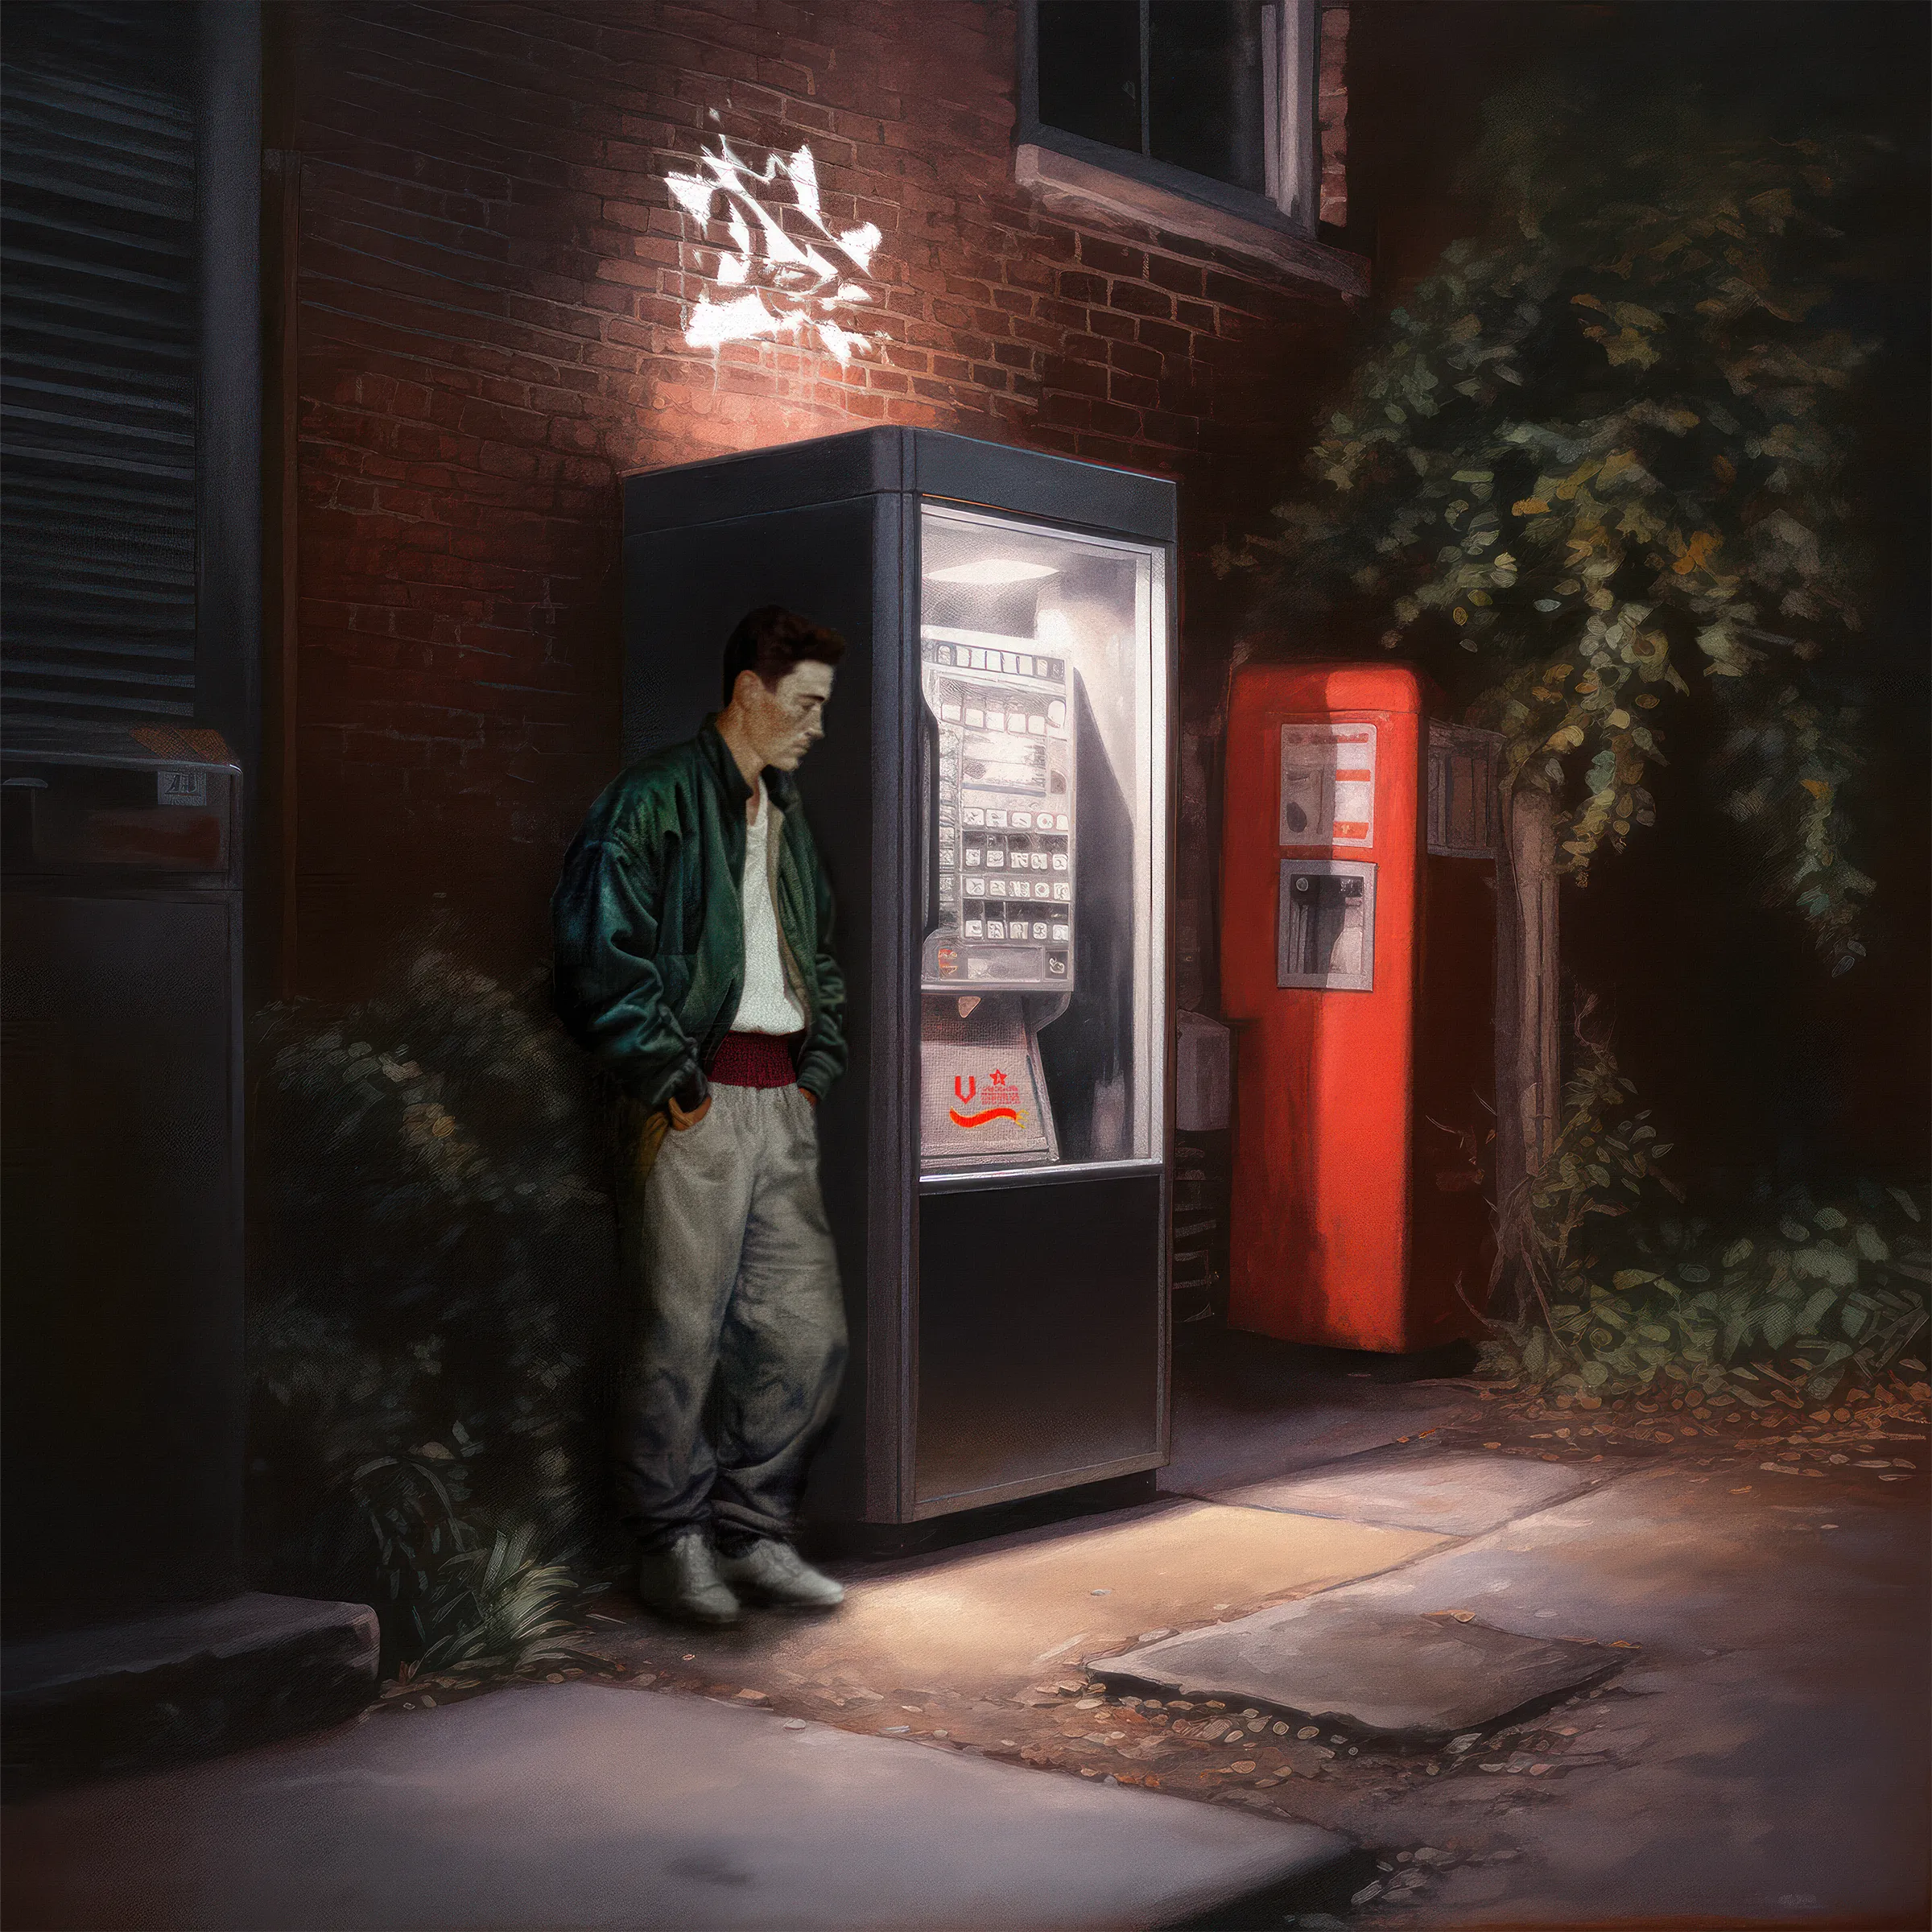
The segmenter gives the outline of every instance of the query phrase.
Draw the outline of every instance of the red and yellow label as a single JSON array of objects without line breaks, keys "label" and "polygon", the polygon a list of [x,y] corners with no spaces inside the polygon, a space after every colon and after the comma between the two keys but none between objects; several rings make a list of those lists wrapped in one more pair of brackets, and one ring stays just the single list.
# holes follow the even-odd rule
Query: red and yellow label
[{"label": "red and yellow label", "polygon": [[1021,1112],[1010,1101],[1018,1096],[1005,1071],[996,1068],[989,1076],[985,1104],[972,1111],[974,1103],[981,1098],[976,1075],[956,1076],[953,1082],[955,1104],[948,1108],[948,1117],[956,1126],[968,1129],[985,1127],[993,1121],[1003,1120],[1019,1124]]}]

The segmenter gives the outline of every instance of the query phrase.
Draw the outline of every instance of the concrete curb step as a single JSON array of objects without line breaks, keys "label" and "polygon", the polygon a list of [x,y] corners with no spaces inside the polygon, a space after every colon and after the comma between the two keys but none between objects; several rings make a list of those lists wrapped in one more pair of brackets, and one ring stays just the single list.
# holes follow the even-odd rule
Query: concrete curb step
[{"label": "concrete curb step", "polygon": [[35,1927],[301,1932],[307,1929],[610,1927],[836,1929],[1111,1928],[1247,1924],[1261,1902],[1279,1915],[1310,1885],[1321,1905],[1361,1856],[1335,1833],[1154,1793],[1096,1784],[700,1699],[584,1682],[506,1690],[431,1711],[382,1715],[356,1726],[176,1772],[68,1792],[16,1810],[7,1836],[9,1917]]},{"label": "concrete curb step", "polygon": [[9,1644],[0,1655],[0,1684],[4,1686],[4,1795],[10,1801],[69,1781],[212,1755],[345,1720],[376,1695],[379,1642],[375,1612],[362,1605],[252,1593],[122,1624],[90,1628]]}]

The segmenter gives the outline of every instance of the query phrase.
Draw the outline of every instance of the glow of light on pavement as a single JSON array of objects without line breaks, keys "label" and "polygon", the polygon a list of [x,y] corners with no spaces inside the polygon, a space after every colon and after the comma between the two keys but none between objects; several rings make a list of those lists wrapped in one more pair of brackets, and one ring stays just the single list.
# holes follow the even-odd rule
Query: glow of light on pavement
[{"label": "glow of light on pavement", "polygon": [[[702,173],[668,173],[665,180],[675,198],[704,232],[721,220],[730,244],[720,249],[716,280],[722,288],[743,288],[746,292],[719,301],[703,291],[693,308],[684,338],[691,347],[716,349],[726,342],[765,338],[817,339],[841,365],[873,350],[877,338],[838,319],[844,311],[873,299],[862,281],[883,237],[872,222],[834,232],[823,213],[815,165],[808,145],[789,155],[772,154],[761,170],[743,159],[720,136],[715,150],[701,155]],[[788,207],[811,233],[796,238],[780,221]],[[788,201],[777,199],[781,186],[789,190]]]}]

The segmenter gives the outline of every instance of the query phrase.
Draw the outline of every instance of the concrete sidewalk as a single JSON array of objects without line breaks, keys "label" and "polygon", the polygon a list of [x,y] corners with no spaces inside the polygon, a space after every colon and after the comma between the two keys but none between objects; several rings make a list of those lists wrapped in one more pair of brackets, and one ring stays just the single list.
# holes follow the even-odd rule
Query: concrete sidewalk
[{"label": "concrete sidewalk", "polygon": [[[940,1554],[849,1569],[846,1608],[820,1620],[756,1612],[737,1629],[700,1634],[607,1611],[591,1644],[655,1689],[559,1683],[413,1710],[443,1686],[412,1684],[362,1727],[191,1771],[71,1794],[14,1813],[8,1839],[10,1923],[24,1926],[1155,1926],[1325,1867],[1352,1840],[1360,1921],[1451,1927],[1674,1922],[1918,1930],[1926,1924],[1926,1483],[1905,1463],[1883,1476],[1662,1459],[1641,1463],[1354,1443],[1357,1453],[1296,1474],[1221,1463],[1226,1487]],[[1426,1620],[1435,1672],[1470,1632],[1471,1695],[1500,1694],[1451,1740],[1439,1725],[1387,1726],[1340,1698],[1303,1711],[1286,1677],[1308,1633],[1327,1629],[1372,1701],[1393,1681],[1377,1632],[1414,1633]],[[1503,1679],[1554,1653],[1587,1652],[1590,1668],[1524,1704]]]},{"label": "concrete sidewalk", "polygon": [[[1678,1923],[1921,1928],[1926,1924],[1926,1484],[1920,1475],[1883,1488],[1852,1468],[1809,1478],[1683,1459],[1558,1463],[1413,1444],[1330,1462],[1318,1472],[1013,1537],[976,1550],[853,1575],[847,1612],[817,1625],[756,1616],[739,1630],[700,1637],[634,1622],[609,1627],[609,1653],[670,1682],[754,1690],[776,1708],[865,1731],[914,1735],[1073,1775],[1157,1782],[1162,1791],[1337,1829],[1389,1867],[1360,1887],[1363,1917],[1445,1926]],[[1290,1718],[1293,1695],[1269,1695],[1269,1634],[1321,1624],[1353,1637],[1439,1619],[1430,1625],[1582,1653],[1575,1690],[1546,1711],[1517,1717],[1506,1660],[1486,1717],[1434,1748],[1348,1725],[1338,1703]],[[1165,1690],[1128,1660],[1134,1648],[1208,1660]],[[1395,1658],[1369,1643],[1356,1664],[1369,1695],[1393,1686]]]},{"label": "concrete sidewalk", "polygon": [[1857,1491],[1847,1482],[1703,1478],[1669,1463],[1648,1468],[1385,1577],[1349,1586],[1323,1600],[1331,1610],[1426,1613],[1466,1610],[1504,1632],[1632,1645],[1630,1661],[1608,1689],[1440,1760],[1433,1778],[1403,1769],[1297,1789],[1295,1814],[1340,1828],[1380,1848],[1393,1885],[1422,1846],[1451,1855],[1422,1885],[1362,1901],[1368,1922],[1447,1926],[1645,1924],[1859,1927],[1861,1932],[1919,1932],[1928,1914],[1927,1541],[1923,1481],[1908,1492]]},{"label": "concrete sidewalk", "polygon": [[17,1809],[7,1831],[7,1921],[11,1926],[194,1932],[347,1932],[364,1928],[1120,1928],[1158,1926],[1322,1870],[1348,1848],[1330,1832],[1105,1785],[1048,1777],[971,1757],[710,1703],[613,1686],[568,1683],[518,1688],[165,1774],[93,1786]]},{"label": "concrete sidewalk", "polygon": [[[1159,1781],[1127,1767],[1062,1778],[1018,1764],[1033,1681],[1055,1662],[1391,1570],[1448,1543],[1435,1531],[1177,1498],[857,1575],[844,1611],[828,1619],[756,1614],[736,1631],[700,1633],[635,1624],[604,1649],[650,1682],[637,1640],[696,1670],[657,1689],[580,1682],[518,1688],[423,1709],[402,1696],[361,1726],[184,1770],[72,1792],[15,1809],[7,1838],[9,1922],[25,1927],[258,1928],[453,1926],[1158,1926],[1331,1869],[1352,1847],[1327,1831],[1125,1787]],[[761,1710],[733,1695],[749,1676],[768,1683],[836,1682],[825,1699]],[[844,1710],[869,1715],[866,1736],[814,1721]],[[938,1685],[957,1690],[951,1724],[926,1715]]]},{"label": "concrete sidewalk", "polygon": [[1159,1488],[1166,1494],[1211,1496],[1242,1483],[1274,1479],[1480,1417],[1483,1408],[1474,1387],[1463,1380],[1414,1379],[1413,1359],[1377,1357],[1300,1348],[1236,1331],[1177,1334],[1174,1356],[1171,1462],[1159,1475]]}]

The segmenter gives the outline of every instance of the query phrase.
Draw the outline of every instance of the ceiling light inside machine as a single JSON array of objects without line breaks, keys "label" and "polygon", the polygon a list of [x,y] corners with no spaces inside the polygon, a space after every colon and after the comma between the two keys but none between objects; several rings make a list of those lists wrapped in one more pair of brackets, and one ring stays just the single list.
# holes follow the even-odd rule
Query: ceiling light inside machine
[{"label": "ceiling light inside machine", "polygon": [[926,573],[929,580],[980,586],[1007,584],[1038,580],[1058,574],[1056,568],[1013,559],[989,558],[935,569]]}]

